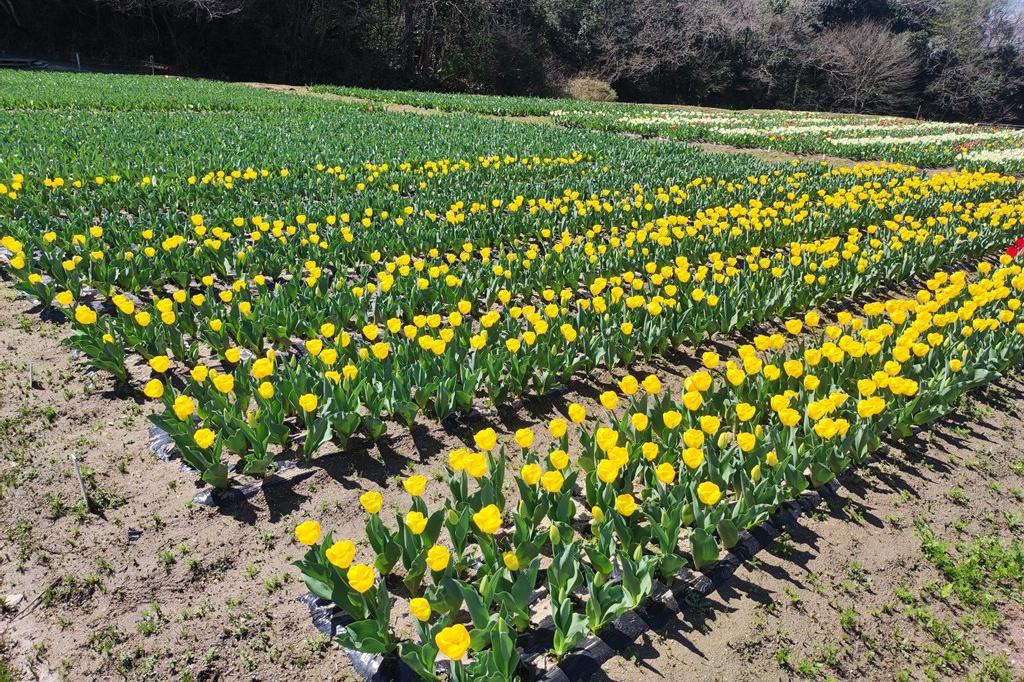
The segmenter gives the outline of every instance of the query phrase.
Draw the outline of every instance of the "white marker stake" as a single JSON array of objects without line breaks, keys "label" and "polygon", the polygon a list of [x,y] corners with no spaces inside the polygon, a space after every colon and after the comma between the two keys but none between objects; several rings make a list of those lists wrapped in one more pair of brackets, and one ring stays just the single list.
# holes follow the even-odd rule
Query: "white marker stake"
[{"label": "white marker stake", "polygon": [[77,456],[73,452],[70,456],[71,461],[73,464],[79,485],[81,494],[86,510],[89,511],[90,507],[89,501]]}]

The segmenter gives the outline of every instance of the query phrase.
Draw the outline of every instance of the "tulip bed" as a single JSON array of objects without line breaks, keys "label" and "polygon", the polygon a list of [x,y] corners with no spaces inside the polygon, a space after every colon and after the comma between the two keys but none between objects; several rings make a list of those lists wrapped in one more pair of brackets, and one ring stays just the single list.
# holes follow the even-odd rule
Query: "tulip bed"
[{"label": "tulip bed", "polygon": [[[366,490],[359,499],[367,514],[365,538],[334,538],[311,519],[298,526],[295,537],[310,549],[298,565],[310,590],[351,615],[340,641],[358,651],[399,656],[420,676],[433,680],[438,655],[448,658],[453,679],[513,679],[520,666],[515,640],[537,624],[533,598],[540,589],[554,619],[553,657],[558,658],[650,595],[654,576],[670,581],[684,566],[702,569],[785,502],[875,451],[885,434],[903,434],[944,414],[956,397],[1021,359],[1024,327],[1016,321],[1024,275],[1012,259],[1020,249],[1024,203],[1017,178],[982,169],[925,175],[907,166],[882,162],[840,169],[821,164],[775,164],[579,129],[523,125],[468,116],[403,116],[315,100],[311,105],[175,81],[113,80],[82,96],[96,111],[59,112],[77,95],[28,78],[0,112],[0,137],[16,141],[0,157],[0,269],[18,290],[67,316],[71,345],[89,365],[153,399],[153,419],[204,481],[219,490],[268,473],[282,458],[337,456],[356,434],[375,440],[426,419],[436,428],[452,416],[540,395],[614,371],[619,390],[600,395],[600,415],[575,402],[547,425],[551,446],[534,447],[535,432],[523,428],[507,444],[489,427],[447,458],[444,501],[428,508],[423,474],[405,480],[408,503]],[[657,376],[622,375],[639,361],[683,348],[704,364],[673,396]],[[702,344],[755,327],[769,328],[725,361]],[[850,298],[916,280],[933,275],[913,294],[854,306]],[[405,626],[393,630],[396,603]]]},{"label": "tulip bed", "polygon": [[[1004,254],[996,267],[987,260],[971,271],[937,272],[913,295],[872,302],[837,313],[828,324],[816,311],[786,321],[780,332],[756,337],[727,362],[710,350],[701,355],[704,368],[687,376],[681,396],[668,395],[658,377],[622,377],[618,389],[600,396],[606,411],[591,421],[582,405],[569,406],[570,423],[556,418],[547,425],[555,441],[545,450],[533,450],[533,430],[517,430],[514,443],[500,445],[493,428],[476,433],[473,450],[456,450],[449,455],[444,503],[428,507],[423,497],[427,478],[415,474],[403,483],[409,498],[390,525],[383,518],[381,493],[368,490],[359,499],[367,515],[365,542],[372,549],[364,561],[356,562],[357,544],[325,534],[315,520],[298,525],[295,538],[310,549],[297,564],[310,591],[335,603],[353,619],[338,638],[345,646],[368,653],[396,654],[423,679],[436,679],[437,656],[448,658],[452,679],[515,679],[519,662],[515,639],[537,625],[531,596],[538,587],[545,593],[554,626],[552,654],[556,659],[649,597],[655,577],[671,582],[682,567],[705,568],[738,542],[741,531],[764,520],[785,501],[823,484],[878,449],[885,434],[903,436],[949,412],[955,398],[1019,362],[1024,352],[1024,323],[1017,322],[1024,282],[1023,269]],[[415,626],[416,637],[398,638],[392,628],[395,596]],[[506,497],[504,480],[511,475],[518,491],[517,503]],[[578,430],[581,446],[570,455],[569,429]],[[506,471],[513,453],[525,462],[516,473]]]},{"label": "tulip bed", "polygon": [[1024,147],[1024,131],[980,125],[921,121],[901,118],[804,112],[755,112],[712,110],[655,110],[625,113],[605,110],[582,111],[577,108],[554,112],[555,120],[566,125],[595,129],[631,132],[647,136],[659,136],[688,141],[704,141],[750,148],[772,149],[799,154],[823,154],[852,159],[878,159],[927,167],[948,167],[987,168],[1019,173],[1024,170],[1021,152]]},{"label": "tulip bed", "polygon": [[588,129],[623,132],[688,141],[699,141],[804,154],[821,154],[861,160],[877,159],[926,167],[990,168],[1018,174],[1024,171],[1024,131],[980,125],[916,120],[896,117],[797,111],[752,111],[585,102],[554,98],[524,98],[477,95],[381,90],[315,85],[314,91],[343,95],[371,102],[406,105],[436,110],[510,116],[549,116],[562,125]]},{"label": "tulip bed", "polygon": [[90,110],[182,112],[186,113],[244,111],[286,112],[320,110],[344,111],[355,107],[334,102],[326,102],[256,89],[249,86],[174,77],[161,77],[80,73],[38,72],[0,69],[0,109],[25,111],[40,110]]},{"label": "tulip bed", "polygon": [[[115,221],[8,235],[9,264],[22,290],[67,312],[75,331],[70,343],[96,367],[126,382],[136,353],[149,364],[145,395],[165,403],[154,421],[169,434],[183,458],[217,489],[230,486],[229,468],[260,477],[299,438],[302,458],[311,458],[330,441],[343,448],[354,434],[383,438],[391,421],[411,426],[420,414],[439,420],[471,410],[480,397],[497,406],[523,394],[546,394],[581,373],[616,367],[704,338],[901,279],[959,258],[991,252],[1010,242],[1021,208],[1011,177],[968,172],[925,179],[902,169],[869,166],[845,172],[782,172],[732,183],[733,195],[750,196],[771,183],[780,199],[767,206],[755,198],[725,206],[706,201],[722,187],[705,176],[650,192],[637,185],[623,190],[607,187],[584,200],[571,189],[549,198],[540,193],[550,175],[593,171],[594,161],[579,153],[560,157],[484,159],[454,165],[449,174],[507,182],[510,174],[538,180],[538,196],[449,201],[444,215],[403,199],[340,214],[234,217],[220,226],[199,213],[178,217],[182,226],[163,230]],[[223,194],[292,180],[285,168],[164,181]],[[317,186],[354,185],[357,197],[366,190],[356,171],[318,166],[305,172]],[[103,176],[70,191],[55,178],[42,179],[44,192],[61,198],[104,193]],[[365,167],[362,172],[401,181],[436,164]],[[145,175],[132,192],[162,189]],[[385,196],[399,194],[404,183],[383,181]],[[415,184],[430,193],[429,175]],[[677,207],[697,203],[691,215]]]},{"label": "tulip bed", "polygon": [[614,103],[599,103],[560,98],[525,97],[386,90],[323,85],[310,88],[316,92],[352,97],[371,102],[405,105],[450,112],[458,112],[507,116],[548,116],[557,111],[595,111],[628,112],[633,109],[633,105]]}]

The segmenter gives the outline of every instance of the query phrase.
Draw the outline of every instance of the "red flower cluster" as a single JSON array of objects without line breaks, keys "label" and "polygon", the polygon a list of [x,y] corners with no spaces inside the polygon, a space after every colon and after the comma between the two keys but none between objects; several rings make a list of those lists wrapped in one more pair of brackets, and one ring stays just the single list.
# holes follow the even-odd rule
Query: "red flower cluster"
[{"label": "red flower cluster", "polygon": [[1007,254],[1014,258],[1024,249],[1024,237],[1017,239],[1006,251]]}]

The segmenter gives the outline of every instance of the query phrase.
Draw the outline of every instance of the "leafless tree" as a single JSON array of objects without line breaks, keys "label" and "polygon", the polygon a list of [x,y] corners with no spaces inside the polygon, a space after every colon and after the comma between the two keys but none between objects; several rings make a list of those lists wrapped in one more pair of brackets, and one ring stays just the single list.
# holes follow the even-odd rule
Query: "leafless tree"
[{"label": "leafless tree", "polygon": [[98,4],[108,6],[116,11],[126,14],[142,14],[159,10],[174,15],[183,16],[194,15],[207,19],[219,18],[238,13],[244,8],[245,0],[99,0]]},{"label": "leafless tree", "polygon": [[1024,59],[1021,54],[1024,43],[1024,6],[1015,0],[941,0],[942,9],[931,26],[932,36],[928,44],[926,67],[933,76],[924,90],[934,110],[942,116],[966,117],[976,120],[997,120],[1019,117],[1022,109],[1020,93],[1024,93]]},{"label": "leafless tree", "polygon": [[[623,97],[735,106],[822,108],[909,113],[961,119],[1024,121],[1024,0],[588,0],[0,0],[0,49],[7,53],[65,60],[79,52],[84,59],[131,65],[149,57],[183,73],[219,77],[511,93],[551,93],[570,78],[586,74],[610,83]],[[858,23],[863,17],[884,17],[888,23]]]},{"label": "leafless tree", "polygon": [[863,21],[826,30],[818,35],[809,48],[810,63],[824,76],[829,97],[833,106],[856,112],[872,111],[896,111],[905,103],[920,67],[905,35],[892,33],[886,25],[873,21]]},{"label": "leafless tree", "polygon": [[1002,118],[1000,95],[1002,77],[989,61],[973,60],[950,65],[943,69],[928,88],[935,101],[935,106],[942,112],[977,112],[979,116],[994,119]]},{"label": "leafless tree", "polygon": [[661,69],[678,68],[692,55],[692,50],[680,19],[685,16],[686,6],[678,0],[633,0],[616,3],[611,7],[611,13],[602,17],[603,29],[595,36],[595,60],[589,70],[595,75],[607,81],[615,81],[621,79],[640,80]]}]

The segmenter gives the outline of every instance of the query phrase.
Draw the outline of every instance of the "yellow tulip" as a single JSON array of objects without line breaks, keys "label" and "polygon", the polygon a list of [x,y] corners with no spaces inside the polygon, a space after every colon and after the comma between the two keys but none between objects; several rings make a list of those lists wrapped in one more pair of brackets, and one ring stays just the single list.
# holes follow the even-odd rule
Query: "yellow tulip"
[{"label": "yellow tulip", "polygon": [[494,504],[490,504],[479,511],[473,514],[472,518],[478,529],[485,533],[490,535],[495,533],[501,527],[501,513],[498,507]]},{"label": "yellow tulip", "polygon": [[175,398],[172,408],[179,420],[184,421],[190,417],[195,412],[195,403],[188,395],[180,395]]},{"label": "yellow tulip", "polygon": [[635,511],[637,506],[635,500],[631,494],[621,494],[616,497],[615,504],[615,508],[622,516],[627,517],[631,516]]},{"label": "yellow tulip", "polygon": [[710,481],[705,481],[697,486],[697,494],[700,501],[707,506],[714,506],[721,498],[721,491],[718,485]]},{"label": "yellow tulip", "polygon": [[212,446],[215,441],[216,437],[215,433],[210,429],[206,428],[202,428],[194,432],[193,439],[197,446],[203,449],[207,449]]},{"label": "yellow tulip", "polygon": [[151,399],[158,399],[162,397],[164,393],[164,384],[158,379],[153,378],[147,382],[144,388],[144,394]]},{"label": "yellow tulip", "polygon": [[359,503],[368,514],[375,514],[379,512],[384,503],[384,498],[377,492],[372,490],[359,495]]},{"label": "yellow tulip", "polygon": [[363,564],[354,564],[349,567],[346,575],[349,585],[357,592],[361,594],[366,592],[373,587],[375,578],[374,569],[367,565]]},{"label": "yellow tulip", "polygon": [[426,527],[428,519],[422,513],[415,511],[410,511],[405,515],[404,520],[405,525],[413,535],[418,535],[422,534]]},{"label": "yellow tulip", "polygon": [[302,544],[308,546],[312,546],[319,540],[321,532],[321,528],[318,522],[312,520],[308,520],[299,524],[295,529],[295,538]]},{"label": "yellow tulip", "polygon": [[429,620],[432,612],[430,603],[425,598],[417,597],[410,600],[409,606],[410,614],[412,615],[421,622],[425,622]]},{"label": "yellow tulip", "polygon": [[563,475],[557,471],[548,471],[542,475],[540,481],[542,487],[550,493],[556,493],[560,492],[564,481]]},{"label": "yellow tulip", "polygon": [[540,466],[534,463],[530,463],[523,466],[520,470],[520,477],[529,485],[534,485],[539,481],[542,474]]},{"label": "yellow tulip", "polygon": [[471,642],[468,630],[461,624],[456,624],[440,630],[435,637],[435,644],[443,655],[454,661],[460,661],[468,650]]},{"label": "yellow tulip", "polygon": [[424,491],[427,481],[426,477],[419,475],[414,475],[407,478],[403,483],[403,487],[408,494],[413,497],[421,496]]},{"label": "yellow tulip", "polygon": [[602,459],[597,463],[596,472],[599,479],[604,483],[609,484],[615,481],[618,475],[619,467],[616,463],[609,459]]},{"label": "yellow tulip", "polygon": [[93,325],[97,320],[97,313],[88,307],[79,305],[75,308],[74,317],[77,322],[85,326]]},{"label": "yellow tulip", "polygon": [[158,355],[151,358],[148,363],[152,370],[160,374],[164,373],[169,369],[170,361],[168,357],[164,355]]},{"label": "yellow tulip", "polygon": [[347,569],[351,564],[354,558],[356,551],[356,546],[352,541],[346,540],[333,543],[325,552],[325,556],[331,564],[341,569]]},{"label": "yellow tulip", "polygon": [[435,544],[427,551],[426,561],[427,565],[432,571],[437,572],[445,570],[449,564],[451,555],[450,550],[444,546]]}]

